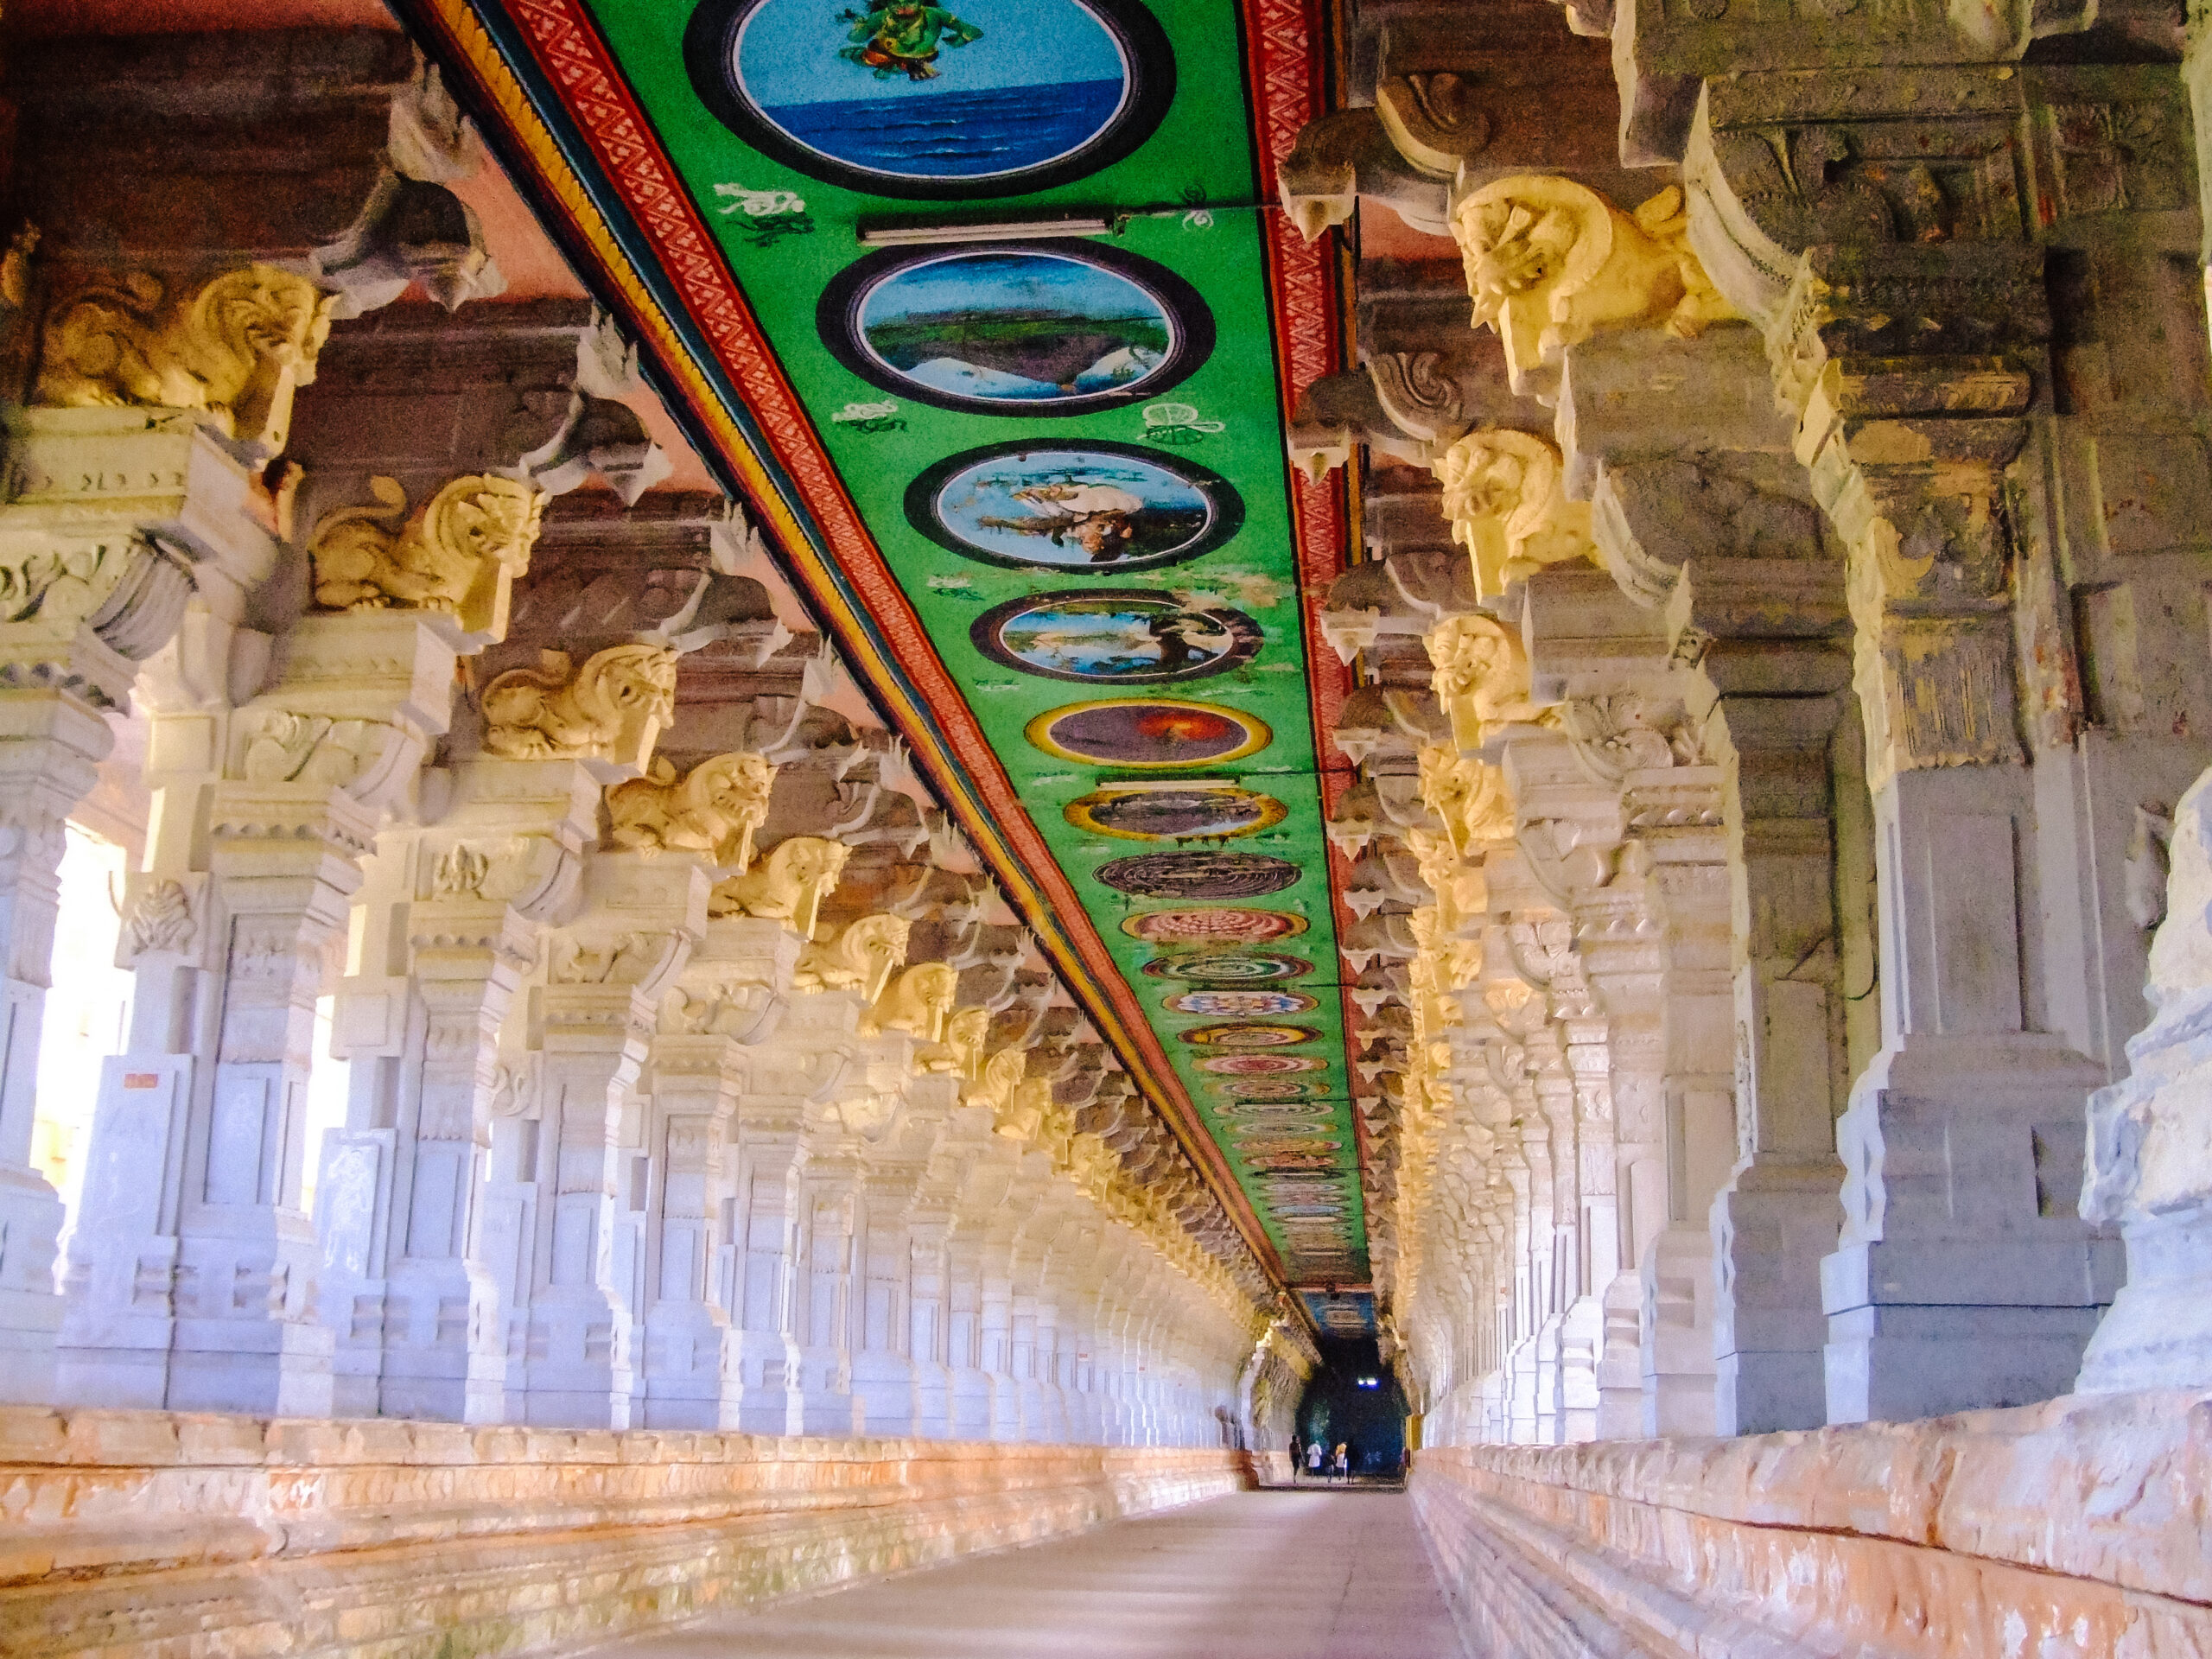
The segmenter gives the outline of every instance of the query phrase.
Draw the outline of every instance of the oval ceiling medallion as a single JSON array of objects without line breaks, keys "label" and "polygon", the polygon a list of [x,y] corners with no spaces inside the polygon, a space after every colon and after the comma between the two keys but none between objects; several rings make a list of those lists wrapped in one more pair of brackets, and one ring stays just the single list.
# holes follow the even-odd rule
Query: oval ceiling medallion
[{"label": "oval ceiling medallion", "polygon": [[[845,368],[885,391],[944,410],[1029,418],[1088,414],[1154,396],[1195,372],[1213,349],[1213,319],[1194,288],[1153,261],[1087,241],[1051,240],[884,250],[855,261],[829,283],[817,309],[817,325],[824,344]],[[1076,510],[1103,510],[1103,498],[1077,496],[1058,505]]]},{"label": "oval ceiling medallion", "polygon": [[1211,1057],[1197,1061],[1195,1069],[1207,1074],[1245,1077],[1306,1073],[1326,1070],[1327,1061],[1317,1057],[1255,1053],[1235,1053]]},{"label": "oval ceiling medallion", "polygon": [[1165,1007],[1174,1013],[1224,1017],[1246,1017],[1297,1014],[1310,1012],[1319,1006],[1317,998],[1294,991],[1236,989],[1202,989],[1177,994],[1163,999]]},{"label": "oval ceiling medallion", "polygon": [[1245,985],[1272,982],[1300,977],[1313,972],[1313,964],[1305,959],[1271,954],[1238,954],[1211,952],[1192,956],[1155,958],[1143,964],[1142,971],[1150,977],[1213,984]]},{"label": "oval ceiling medallion", "polygon": [[1113,861],[1098,868],[1096,877],[1106,885],[1139,897],[1169,899],[1243,898],[1278,892],[1294,884],[1303,874],[1302,867],[1287,860],[1262,855],[1226,851],[1193,851],[1141,855]]},{"label": "oval ceiling medallion", "polygon": [[1263,643],[1260,626],[1243,612],[1187,605],[1170,596],[1112,589],[1086,588],[1014,600],[987,612],[971,626],[970,639],[982,655],[1004,667],[1051,679],[1113,685],[1158,683],[1205,677],[1236,668],[1249,659]]},{"label": "oval ceiling medallion", "polygon": [[1067,822],[1079,830],[1119,838],[1153,841],[1224,839],[1256,833],[1281,823],[1287,812],[1280,800],[1230,785],[1175,785],[1130,784],[1109,785],[1070,803],[1063,810]]},{"label": "oval ceiling medallion", "polygon": [[[1239,908],[1161,910],[1129,917],[1122,924],[1123,932],[1154,944],[1263,944],[1303,932],[1308,925],[1304,918],[1291,913]],[[1147,965],[1146,971],[1157,976],[1191,977],[1170,972],[1160,963],[1170,961],[1196,962],[1232,959],[1226,957],[1166,958]],[[1310,964],[1305,964],[1300,971],[1310,971]]]},{"label": "oval ceiling medallion", "polygon": [[[927,469],[906,486],[906,522],[949,552],[1013,569],[1115,576],[1192,560],[1227,542],[1244,524],[1244,500],[1217,472],[1132,444],[1087,439],[1056,447],[1029,440],[963,450]],[[1162,635],[1182,634],[1184,645],[1162,638],[1160,652],[1202,653],[1208,640],[1221,643],[1211,629],[1159,617]],[[1081,588],[1014,603],[1019,607],[1104,598],[1099,588]],[[1122,594],[1119,605],[1153,605],[1180,613],[1185,607],[1162,594]],[[1019,660],[1010,665],[1044,674],[1046,668]],[[1054,678],[1092,679],[1096,674],[1068,672]],[[1096,633],[1108,626],[1094,620],[1082,625]],[[1045,664],[1066,660],[1046,652]],[[989,655],[980,631],[975,640]],[[1239,616],[1235,611],[1198,614]]]},{"label": "oval ceiling medallion", "polygon": [[1088,765],[1136,769],[1176,768],[1233,761],[1256,753],[1273,740],[1269,728],[1255,717],[1216,704],[1158,697],[1104,699],[1065,706],[1035,716],[1024,728],[1030,743],[1056,758]]},{"label": "oval ceiling medallion", "polygon": [[1305,1109],[1309,1103],[1314,1109],[1325,1109],[1325,1085],[1277,1080],[1251,1079],[1214,1085],[1221,1094],[1233,1101],[1243,1103],[1264,1103],[1258,1105],[1242,1105],[1222,1108],[1227,1111],[1276,1110],[1291,1109],[1280,1103],[1305,1103],[1298,1109]]},{"label": "oval ceiling medallion", "polygon": [[912,199],[963,200],[1039,190],[1081,178],[1127,156],[1154,131],[1174,95],[1174,59],[1163,31],[1144,7],[1121,0],[956,0],[953,7],[880,3],[834,12],[810,0],[707,0],[693,13],[684,37],[684,60],[695,92],[715,117],[753,148],[816,179],[867,194]]},{"label": "oval ceiling medallion", "polygon": [[1253,1024],[1235,1024],[1197,1027],[1178,1033],[1182,1041],[1198,1046],[1236,1049],[1261,1049],[1287,1046],[1313,1040],[1321,1034],[1316,1027]]}]

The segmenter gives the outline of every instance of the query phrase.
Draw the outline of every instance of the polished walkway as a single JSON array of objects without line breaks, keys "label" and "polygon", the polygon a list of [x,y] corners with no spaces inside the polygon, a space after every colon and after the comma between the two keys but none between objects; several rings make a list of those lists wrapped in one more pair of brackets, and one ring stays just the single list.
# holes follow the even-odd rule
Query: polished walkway
[{"label": "polished walkway", "polygon": [[601,1659],[1463,1659],[1407,1497],[1396,1492],[1271,1491],[1234,1495],[1140,1520],[1112,1524],[1073,1539],[1003,1553],[749,1614],[716,1617],[689,1628],[598,1649]]}]

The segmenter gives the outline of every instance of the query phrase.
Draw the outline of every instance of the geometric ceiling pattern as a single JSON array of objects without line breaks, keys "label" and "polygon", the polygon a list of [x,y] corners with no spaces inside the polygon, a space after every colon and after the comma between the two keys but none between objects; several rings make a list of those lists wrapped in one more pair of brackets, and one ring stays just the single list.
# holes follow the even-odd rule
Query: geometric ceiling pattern
[{"label": "geometric ceiling pattern", "polygon": [[1294,391],[1338,366],[1333,252],[1303,242],[1276,207],[1275,165],[1325,99],[1314,17],[1288,0],[957,0],[948,5],[817,0],[414,0],[411,20],[436,40],[493,140],[641,344],[660,388],[772,541],[1099,1029],[1221,1194],[1272,1278],[1293,1287],[1357,1287],[1368,1279],[1341,925],[1324,823],[1349,774],[1322,740],[1347,691],[1344,671],[1315,634],[1313,604],[1344,558],[1343,487],[1287,468],[1283,427]]}]

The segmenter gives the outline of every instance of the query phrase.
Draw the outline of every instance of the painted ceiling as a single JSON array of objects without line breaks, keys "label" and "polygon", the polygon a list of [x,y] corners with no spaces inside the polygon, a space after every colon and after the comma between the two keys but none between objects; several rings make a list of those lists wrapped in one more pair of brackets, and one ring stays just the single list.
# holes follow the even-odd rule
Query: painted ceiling
[{"label": "painted ceiling", "polygon": [[954,0],[950,6],[828,0],[415,0],[411,10],[469,79],[488,129],[653,358],[661,388],[766,524],[801,583],[1099,1027],[1214,1181],[1274,1278],[1297,1287],[1358,1287],[1368,1279],[1344,995],[1324,822],[1344,763],[1319,743],[1347,688],[1305,604],[1342,565],[1345,512],[1338,488],[1289,472],[1281,431],[1293,391],[1335,367],[1337,304],[1329,250],[1304,245],[1275,207],[1274,165],[1325,97],[1316,22],[1294,0]]}]

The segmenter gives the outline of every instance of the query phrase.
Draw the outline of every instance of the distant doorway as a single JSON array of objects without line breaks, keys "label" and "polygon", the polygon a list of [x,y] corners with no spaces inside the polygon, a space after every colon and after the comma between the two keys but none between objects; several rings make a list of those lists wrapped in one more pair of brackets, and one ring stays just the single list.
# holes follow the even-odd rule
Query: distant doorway
[{"label": "distant doorway", "polygon": [[[1345,1477],[1354,1483],[1397,1482],[1403,1471],[1407,1403],[1395,1376],[1382,1362],[1376,1342],[1371,1338],[1325,1340],[1319,1344],[1322,1363],[1307,1382],[1295,1419],[1300,1450],[1296,1478],[1302,1484],[1337,1478],[1333,1452],[1340,1444],[1345,1447],[1348,1467]],[[1324,1449],[1319,1470],[1313,1467],[1308,1449],[1317,1443]]]}]

